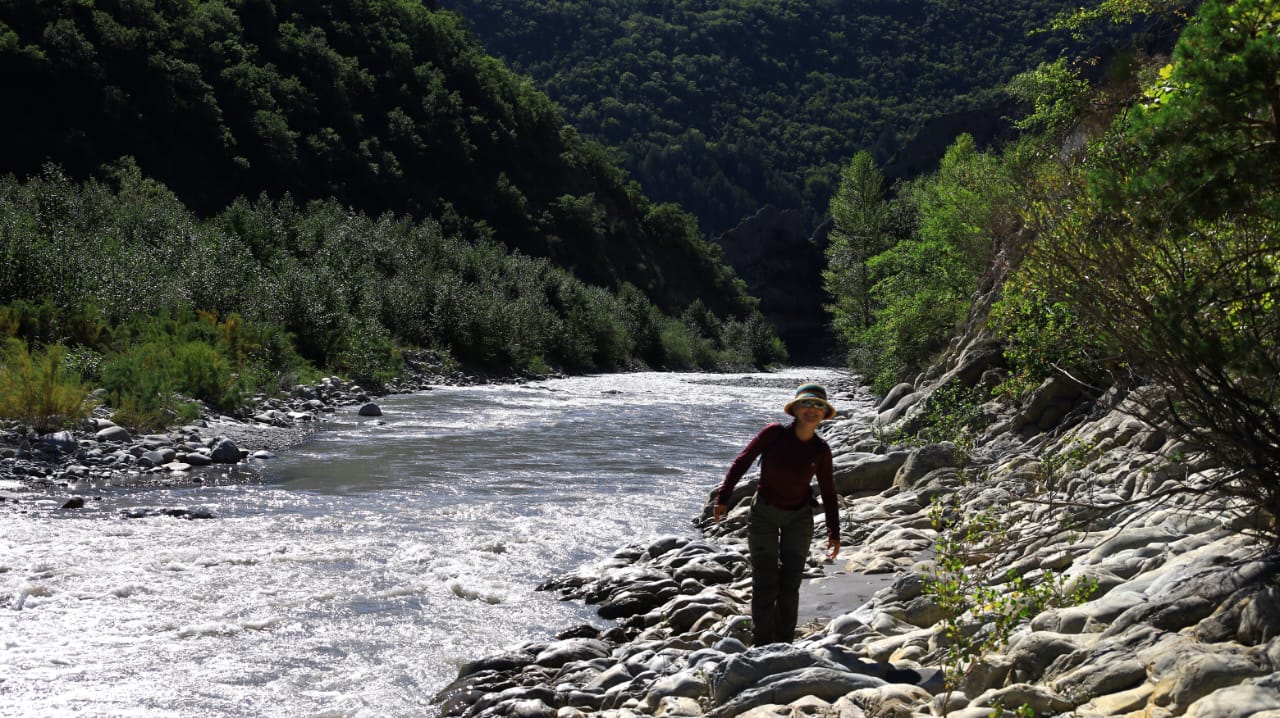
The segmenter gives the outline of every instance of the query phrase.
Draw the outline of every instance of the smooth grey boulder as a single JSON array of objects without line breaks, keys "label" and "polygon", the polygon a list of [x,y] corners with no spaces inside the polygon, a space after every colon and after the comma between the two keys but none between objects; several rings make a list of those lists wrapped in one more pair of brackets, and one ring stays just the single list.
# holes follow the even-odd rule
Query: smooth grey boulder
[{"label": "smooth grey boulder", "polygon": [[78,442],[73,434],[69,431],[64,430],[40,436],[37,440],[39,447],[50,449],[61,454],[69,454],[75,451],[78,447]]},{"label": "smooth grey boulder", "polygon": [[876,406],[874,411],[878,414],[882,413],[896,407],[902,398],[914,391],[913,384],[902,382],[890,389]]},{"label": "smooth grey boulder", "polygon": [[1059,677],[1049,684],[1053,689],[1063,695],[1070,695],[1079,700],[1086,700],[1132,688],[1144,682],[1147,678],[1146,667],[1139,661],[1132,658],[1122,658],[1101,654],[1097,660],[1082,665]]},{"label": "smooth grey boulder", "polygon": [[658,596],[651,592],[642,590],[624,590],[603,600],[597,609],[597,613],[600,617],[608,619],[619,619],[646,613],[658,606],[661,602]]},{"label": "smooth grey boulder", "polygon": [[942,442],[921,447],[911,452],[903,464],[896,473],[891,486],[910,490],[921,478],[938,469],[955,467],[959,465],[957,447],[953,442]]},{"label": "smooth grey boulder", "polygon": [[166,448],[144,452],[138,459],[138,463],[143,466],[163,466],[173,461],[176,456],[176,451]]},{"label": "smooth grey boulder", "polygon": [[893,485],[895,475],[911,455],[903,450],[886,454],[848,454],[840,456],[835,462],[833,468],[834,481],[837,494],[845,496],[867,493],[878,493],[887,489]]},{"label": "smooth grey boulder", "polygon": [[1153,701],[1178,713],[1185,711],[1194,703],[1218,690],[1239,684],[1245,679],[1266,675],[1270,671],[1258,657],[1230,651],[1192,653],[1188,651],[1171,651],[1156,664],[1154,677],[1158,679]]},{"label": "smooth grey boulder", "polygon": [[1074,703],[1042,686],[1021,683],[990,690],[971,701],[970,707],[1025,706],[1030,709],[1032,715],[1059,715],[1076,707]]},{"label": "smooth grey boulder", "polygon": [[877,414],[873,422],[873,426],[880,428],[888,427],[901,419],[928,394],[924,392],[909,392],[896,402],[893,407]]},{"label": "smooth grey boulder", "polygon": [[1250,680],[1238,685],[1221,688],[1192,703],[1184,715],[1185,718],[1273,718],[1280,715],[1280,671],[1263,677]]},{"label": "smooth grey boulder", "polygon": [[771,676],[732,697],[729,701],[707,713],[710,718],[731,718],[761,705],[774,704],[787,704],[804,697],[814,697],[827,701],[834,701],[852,691],[885,686],[886,681],[872,676],[824,667],[807,667]]},{"label": "smooth grey boulder", "polygon": [[534,645],[529,648],[538,650],[523,650],[517,649],[495,654],[481,659],[463,664],[459,669],[458,678],[461,679],[471,675],[486,672],[509,671],[521,669],[533,663],[535,655],[542,650],[545,646]]},{"label": "smooth grey boulder", "polygon": [[699,581],[704,584],[717,584],[728,583],[734,580],[734,573],[728,568],[711,560],[697,560],[682,566],[675,571],[673,578],[677,581],[682,581],[690,578]]},{"label": "smooth grey boulder", "polygon": [[653,715],[664,698],[696,698],[707,695],[708,685],[704,674],[693,671],[682,671],[678,673],[660,678],[651,685],[641,704],[647,708],[647,714]]},{"label": "smooth grey boulder", "polygon": [[803,668],[822,667],[847,673],[844,666],[813,654],[805,649],[788,644],[771,644],[753,648],[744,653],[732,656],[711,673],[710,680],[713,687],[712,698],[717,705],[723,704],[746,688],[770,676],[778,675]]},{"label": "smooth grey boulder", "polygon": [[553,643],[537,654],[533,662],[540,666],[558,668],[571,661],[588,660],[609,655],[609,646],[604,642],[596,639],[574,638],[560,641]]},{"label": "smooth grey boulder", "polygon": [[378,417],[384,415],[378,404],[369,401],[361,406],[358,411],[358,415],[364,417]]},{"label": "smooth grey boulder", "polygon": [[1060,656],[1069,654],[1081,649],[1088,639],[1077,634],[1065,634],[1042,631],[1036,631],[1022,636],[1013,642],[1006,651],[1011,661],[1011,678],[1018,682],[1031,682],[1040,680],[1051,663]]},{"label": "smooth grey boulder", "polygon": [[129,441],[131,438],[130,432],[123,427],[113,425],[98,430],[95,434],[95,439],[100,442],[120,442]]}]

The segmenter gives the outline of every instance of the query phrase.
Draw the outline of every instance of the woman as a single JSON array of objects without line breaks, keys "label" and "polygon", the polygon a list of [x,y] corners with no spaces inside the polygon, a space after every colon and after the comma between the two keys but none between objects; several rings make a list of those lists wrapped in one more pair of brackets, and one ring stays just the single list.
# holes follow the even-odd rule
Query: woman
[{"label": "woman", "polygon": [[810,481],[816,474],[826,519],[829,555],[833,560],[839,550],[839,524],[830,446],[816,434],[817,425],[835,415],[824,386],[808,383],[798,388],[793,399],[783,409],[795,419],[789,424],[772,423],[762,429],[733,461],[721,485],[713,512],[716,523],[727,513],[729,499],[736,484],[762,453],[760,477],[748,518],[748,543],[752,568],[752,593],[753,643],[758,646],[776,642],[791,643],[796,628],[800,586],[814,530],[813,499]]}]

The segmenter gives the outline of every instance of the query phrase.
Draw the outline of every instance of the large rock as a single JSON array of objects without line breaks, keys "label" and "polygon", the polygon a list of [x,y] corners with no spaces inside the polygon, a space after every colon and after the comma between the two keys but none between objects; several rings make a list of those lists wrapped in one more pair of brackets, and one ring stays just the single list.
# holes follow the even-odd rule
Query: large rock
[{"label": "large rock", "polygon": [[1060,656],[1071,654],[1085,645],[1091,639],[1078,635],[1037,631],[1017,637],[1006,651],[1012,663],[1011,678],[1019,682],[1031,682],[1040,680],[1051,663]]},{"label": "large rock", "polygon": [[909,452],[899,451],[882,455],[856,453],[844,454],[836,458],[833,469],[835,487],[838,494],[843,496],[862,495],[884,491],[893,485],[895,475],[907,460]]},{"label": "large rock", "polygon": [[65,430],[43,435],[38,438],[37,443],[40,447],[49,449],[60,454],[68,454],[74,452],[78,447],[78,443],[74,435],[70,432]]},{"label": "large rock", "polygon": [[956,445],[951,442],[942,442],[921,447],[911,452],[904,463],[895,474],[892,485],[897,488],[908,489],[912,488],[916,482],[930,473],[938,469],[956,467],[959,463],[959,459]]},{"label": "large rock", "polygon": [[1264,677],[1253,679],[1240,684],[1219,689],[1197,700],[1188,707],[1184,718],[1273,718],[1280,715],[1280,671]]},{"label": "large rock", "polygon": [[734,580],[734,573],[726,567],[712,560],[700,560],[691,562],[682,566],[675,571],[673,578],[677,581],[682,581],[686,579],[694,579],[703,584],[717,584],[728,583]]},{"label": "large rock", "polygon": [[1054,375],[1047,379],[1028,397],[1015,420],[1015,428],[1026,426],[1033,426],[1042,431],[1052,428],[1079,402],[1086,389],[1079,383],[1060,375]]},{"label": "large rock", "polygon": [[890,410],[896,407],[903,398],[914,391],[914,386],[909,383],[903,382],[890,389],[880,401],[875,408],[876,413],[879,414]]},{"label": "large rock", "polygon": [[100,442],[123,442],[131,440],[130,432],[123,427],[112,425],[100,429],[95,434],[95,439]]},{"label": "large rock", "polygon": [[535,664],[544,667],[558,668],[571,661],[580,661],[609,656],[609,645],[597,639],[574,638],[560,641],[553,643],[537,654],[534,660]]},{"label": "large rock", "polygon": [[885,685],[885,681],[877,677],[824,667],[808,667],[769,676],[734,696],[727,702],[708,713],[711,718],[731,718],[758,706],[770,704],[787,704],[804,697],[815,697],[828,701],[833,701],[852,691],[878,688]]},{"label": "large rock", "polygon": [[1153,667],[1156,684],[1152,699],[1155,704],[1168,707],[1175,712],[1184,712],[1194,703],[1220,689],[1236,685],[1249,678],[1265,675],[1270,671],[1264,660],[1257,656],[1229,650],[1220,652],[1196,651],[1191,646],[1183,649],[1176,649],[1163,653]]},{"label": "large rock", "polygon": [[241,458],[241,451],[231,439],[225,437],[221,437],[214,442],[209,455],[211,460],[218,463],[237,463]]}]

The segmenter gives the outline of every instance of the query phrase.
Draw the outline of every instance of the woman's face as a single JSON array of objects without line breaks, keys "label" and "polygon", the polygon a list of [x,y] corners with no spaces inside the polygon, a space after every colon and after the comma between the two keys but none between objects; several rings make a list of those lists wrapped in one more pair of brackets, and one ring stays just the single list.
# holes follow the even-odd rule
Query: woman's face
[{"label": "woman's face", "polygon": [[824,419],[826,414],[826,407],[819,402],[809,401],[801,401],[795,405],[793,410],[795,418],[803,423],[816,425]]}]

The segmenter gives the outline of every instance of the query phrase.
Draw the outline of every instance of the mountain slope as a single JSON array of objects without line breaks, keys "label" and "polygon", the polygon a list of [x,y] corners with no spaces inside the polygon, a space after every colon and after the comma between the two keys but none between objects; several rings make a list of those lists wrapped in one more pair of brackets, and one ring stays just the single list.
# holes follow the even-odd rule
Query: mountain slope
[{"label": "mountain slope", "polygon": [[200,214],[212,215],[238,196],[291,195],[296,201],[333,198],[361,212],[435,216],[528,254],[548,257],[589,282],[612,287],[633,283],[668,311],[700,299],[717,313],[750,314],[753,302],[680,210],[651,204],[600,151],[568,129],[546,97],[480,49],[455,16],[416,0],[305,2],[297,0],[258,0],[139,3],[105,0],[93,3],[63,2],[13,2],[0,5],[0,95],[17,111],[0,114],[0,172],[31,175],[45,162],[58,163],[73,177],[85,177],[123,156],[133,156],[144,174],[157,178]]},{"label": "mountain slope", "polygon": [[1063,43],[1031,32],[1072,4],[1047,0],[955,0],[854,2],[782,0],[634,0],[542,2],[538,0],[443,0],[440,6],[460,12],[489,49],[536,79],[582,132],[620,150],[624,165],[653,197],[677,202],[696,214],[705,229],[718,234],[767,204],[822,215],[838,181],[839,165],[860,150],[870,150],[883,163],[928,117],[992,104],[995,88],[1016,74],[1056,55]]}]

